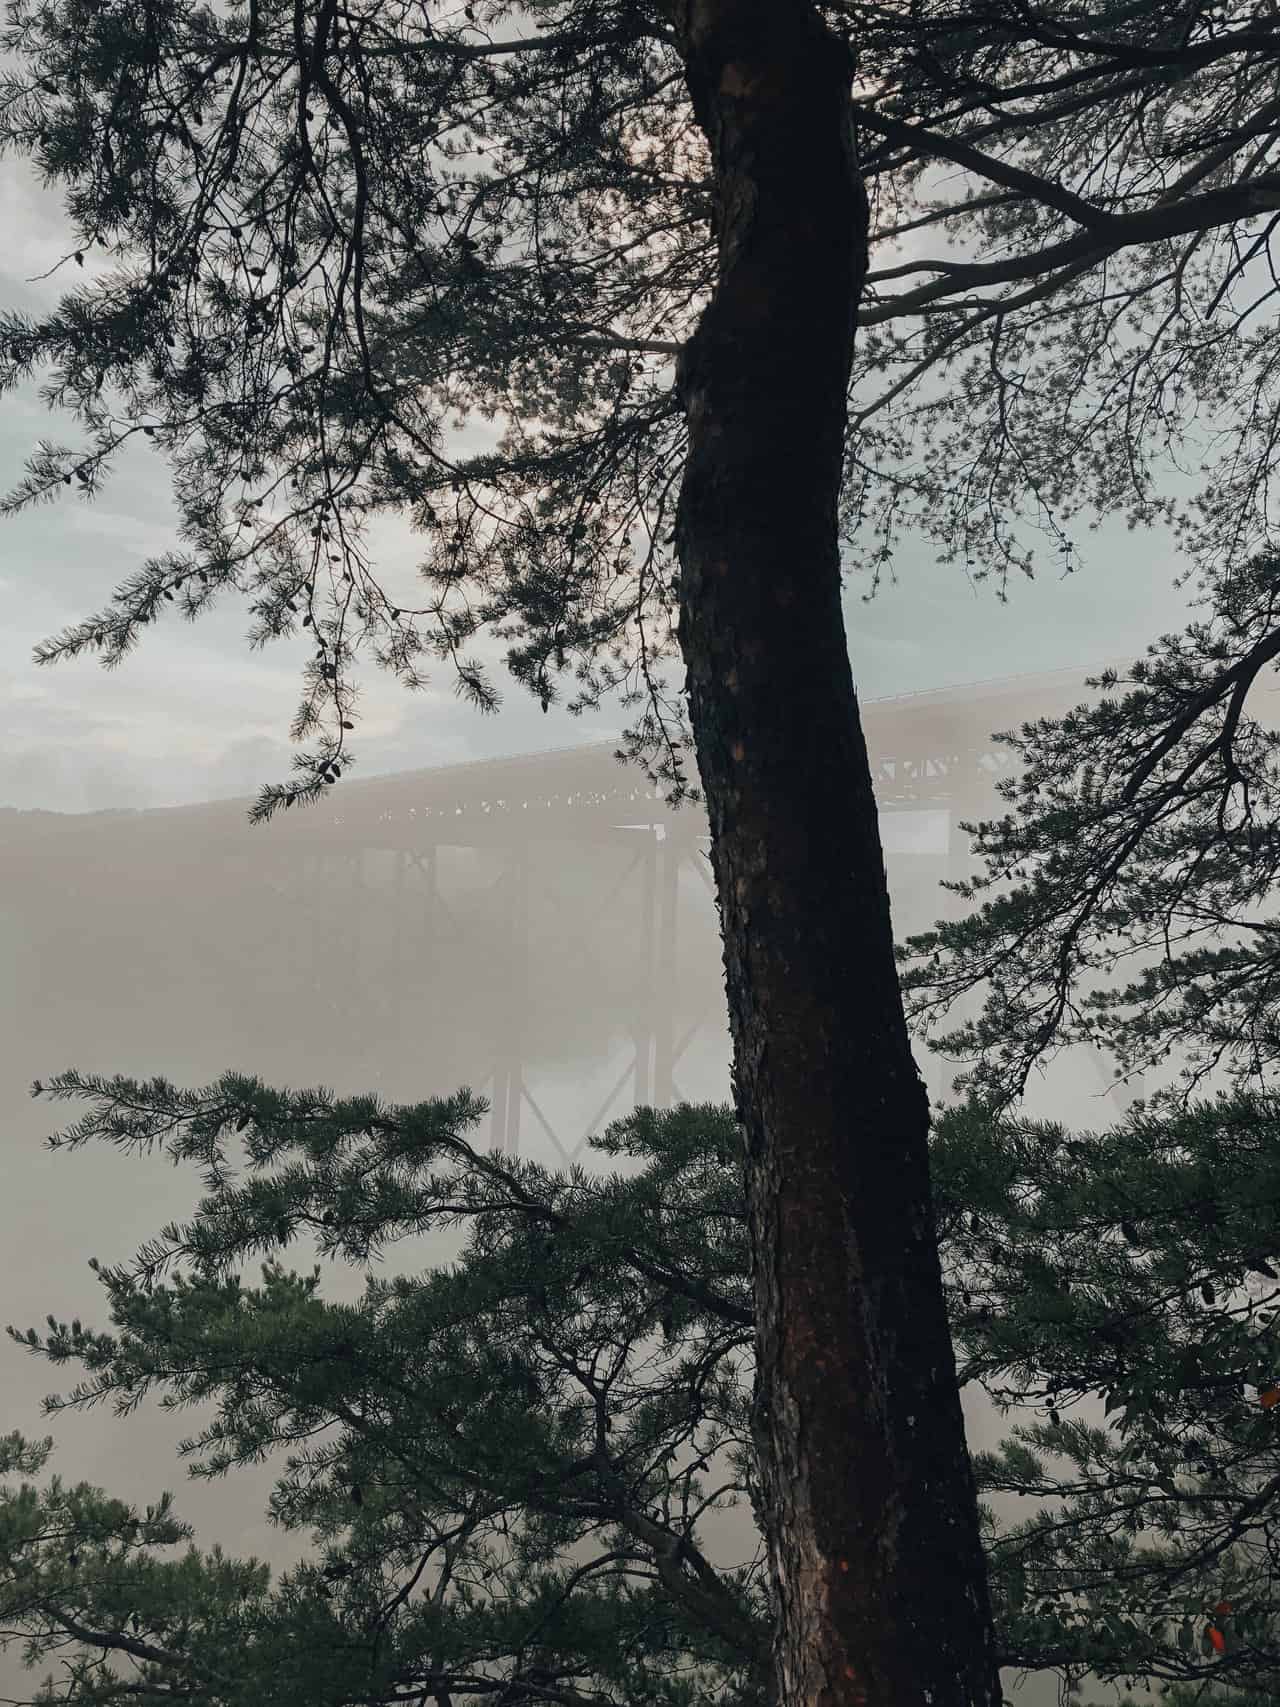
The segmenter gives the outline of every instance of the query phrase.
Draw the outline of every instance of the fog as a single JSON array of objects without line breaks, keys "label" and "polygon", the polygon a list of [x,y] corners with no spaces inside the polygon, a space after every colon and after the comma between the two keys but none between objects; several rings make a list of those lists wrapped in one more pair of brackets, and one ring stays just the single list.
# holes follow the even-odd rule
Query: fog
[{"label": "fog", "polygon": [[[599,1173],[613,1165],[585,1141],[636,1104],[727,1100],[729,1048],[705,820],[697,807],[672,811],[637,771],[617,765],[609,740],[558,750],[346,781],[318,806],[251,828],[244,798],[184,807],[65,813],[9,808],[0,814],[4,909],[5,1320],[23,1329],[51,1313],[106,1325],[88,1260],[125,1261],[169,1219],[189,1216],[200,1188],[196,1172],[102,1148],[51,1155],[39,1140],[74,1120],[84,1105],[30,1101],[28,1082],[67,1067],[206,1085],[228,1068],[258,1074],[271,1086],[316,1086],[410,1102],[468,1085],[493,1103],[475,1143],[561,1169],[576,1161]],[[959,820],[994,815],[1003,760],[989,732],[1064,710],[1083,696],[1080,672],[1069,670],[867,702],[865,713],[898,937],[922,928],[955,906],[938,882],[972,870]],[[306,1538],[270,1528],[263,1513],[273,1471],[239,1471],[217,1484],[188,1482],[174,1447],[194,1421],[147,1405],[127,1421],[100,1410],[55,1418],[56,1470],[144,1504],[172,1487],[199,1540],[285,1565],[306,1549]],[[1030,1109],[1083,1125],[1107,1125],[1116,1108],[1100,1061],[1077,1051],[1035,1087]],[[79,1379],[5,1342],[3,1427],[41,1436],[40,1397]],[[701,1541],[717,1564],[746,1563],[757,1540],[749,1507],[703,1519]],[[465,1227],[392,1247],[386,1269],[407,1274],[455,1258],[467,1239]],[[972,1446],[992,1447],[1009,1428],[973,1386],[963,1396]],[[355,1298],[364,1276],[334,1265],[324,1279],[327,1296]],[[917,1050],[933,1096],[944,1096],[955,1066]],[[1035,1678],[1018,1695],[1033,1707],[1056,1698],[1053,1679]],[[312,1253],[293,1246],[288,1265],[305,1271]],[[1010,1500],[1001,1514],[1028,1515]]]},{"label": "fog", "polygon": [[[228,1068],[258,1074],[268,1083],[414,1101],[469,1085],[495,1105],[479,1141],[547,1164],[609,1167],[584,1141],[640,1101],[726,1100],[730,1054],[704,823],[695,808],[676,813],[610,755],[626,716],[615,706],[583,719],[541,714],[517,691],[488,719],[458,702],[444,673],[416,697],[366,671],[354,770],[320,805],[250,829],[247,797],[288,774],[287,728],[298,696],[302,640],[248,654],[245,612],[225,605],[193,628],[160,623],[114,675],[83,662],[38,671],[30,647],[91,610],[144,558],[174,543],[164,464],[142,447],[126,455],[103,495],[0,522],[0,684],[6,731],[0,754],[0,934],[5,949],[1,1049],[3,1320],[25,1329],[52,1314],[107,1325],[88,1257],[124,1262],[169,1219],[189,1216],[201,1188],[195,1173],[101,1149],[50,1155],[41,1140],[76,1117],[80,1105],[32,1102],[29,1083],[68,1067],[205,1085]],[[938,881],[970,871],[958,821],[998,811],[990,733],[1079,702],[1087,673],[1129,659],[1188,616],[1167,539],[1107,524],[1084,539],[1080,571],[1016,586],[1008,605],[904,543],[889,581],[869,605],[851,579],[845,613],[876,775],[896,931],[901,938],[950,910]],[[188,1481],[175,1449],[194,1421],[147,1404],[126,1421],[101,1410],[43,1419],[39,1400],[77,1377],[0,1343],[1,1430],[57,1437],[53,1470],[143,1504],[170,1487],[198,1542],[288,1565],[307,1543],[266,1523],[271,1465],[214,1483]],[[0,166],[0,216],[14,239],[0,264],[0,298],[15,306],[49,301],[62,286],[33,279],[62,255],[60,212],[23,162]],[[1034,1086],[1028,1112],[1098,1127],[1117,1112],[1097,1060],[1067,1056]],[[0,456],[7,490],[38,435],[75,432],[46,411],[32,387],[3,405]],[[700,1540],[715,1562],[741,1564],[756,1548],[749,1508],[704,1519]],[[414,547],[407,530],[383,523],[369,541],[388,590],[413,580]],[[407,1273],[454,1258],[467,1238],[462,1230],[393,1248],[387,1268]],[[971,1386],[963,1396],[971,1446],[991,1448],[1010,1428]],[[30,1695],[42,1673],[22,1674],[16,1647],[0,1657],[0,1692]],[[335,1267],[325,1274],[328,1296],[357,1296],[363,1275]],[[934,1096],[943,1094],[955,1068],[917,1051]],[[1041,1676],[1018,1692],[1028,1707],[1056,1699],[1055,1681]],[[292,1248],[290,1265],[307,1270],[311,1254]],[[475,432],[452,448],[481,448]]]}]

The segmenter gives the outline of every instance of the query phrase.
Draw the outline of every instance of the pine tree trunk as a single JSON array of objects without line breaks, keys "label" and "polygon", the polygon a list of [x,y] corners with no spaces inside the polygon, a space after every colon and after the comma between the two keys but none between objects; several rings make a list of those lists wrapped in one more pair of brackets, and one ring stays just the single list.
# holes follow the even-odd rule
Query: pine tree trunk
[{"label": "pine tree trunk", "polygon": [[682,40],[694,110],[712,148],[720,264],[716,295],[681,360],[678,381],[689,424],[689,454],[675,528],[681,568],[681,634],[698,762],[710,820],[752,1230],[757,1340],[757,1431],[777,1612],[774,1685],[780,1707],[999,1707],[1001,1696],[976,1501],[942,1292],[928,1173],[928,1101],[910,1052],[897,978],[876,807],[843,626],[836,519],[856,306],[865,280],[868,209],[854,154],[849,51],[801,0],[671,0],[666,9]]}]

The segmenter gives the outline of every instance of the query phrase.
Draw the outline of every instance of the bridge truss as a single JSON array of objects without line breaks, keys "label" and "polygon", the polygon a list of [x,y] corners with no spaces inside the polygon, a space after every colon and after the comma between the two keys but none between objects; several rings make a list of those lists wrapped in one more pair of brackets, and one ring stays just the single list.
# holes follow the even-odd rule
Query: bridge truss
[{"label": "bridge truss", "polygon": [[[555,1167],[577,1160],[589,1136],[629,1106],[728,1096],[728,1042],[706,819],[698,808],[675,810],[633,768],[618,765],[610,742],[570,749],[343,782],[321,806],[250,828],[244,801],[85,815],[0,811],[0,864],[11,906],[7,928],[34,995],[15,1010],[9,1046],[27,1080],[62,1064],[156,1073],[262,1070],[268,1081],[382,1089],[393,1101],[414,1101],[467,1084],[490,1100],[489,1146],[514,1156],[528,1140]],[[957,825],[1006,810],[994,784],[1011,766],[990,733],[1063,711],[1087,697],[1084,668],[873,702],[863,707],[899,937],[948,912],[938,879],[970,874],[969,848]]]}]

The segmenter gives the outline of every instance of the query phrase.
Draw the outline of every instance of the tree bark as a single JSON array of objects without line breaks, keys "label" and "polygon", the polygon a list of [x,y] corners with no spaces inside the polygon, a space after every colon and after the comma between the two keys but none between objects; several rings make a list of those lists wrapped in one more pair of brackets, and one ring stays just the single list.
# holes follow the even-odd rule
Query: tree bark
[{"label": "tree bark", "polygon": [[714,158],[719,269],[716,292],[677,368],[690,443],[675,532],[681,571],[680,634],[699,769],[710,819],[752,1233],[757,1340],[756,1431],[775,1599],[774,1688],[781,1707],[1000,1707],[1001,1693],[976,1501],[942,1290],[928,1171],[928,1099],[911,1054],[898,985],[876,806],[843,625],[837,517],[855,316],[867,266],[868,206],[855,155],[849,52],[805,0],[667,0],[682,45],[693,106]]}]

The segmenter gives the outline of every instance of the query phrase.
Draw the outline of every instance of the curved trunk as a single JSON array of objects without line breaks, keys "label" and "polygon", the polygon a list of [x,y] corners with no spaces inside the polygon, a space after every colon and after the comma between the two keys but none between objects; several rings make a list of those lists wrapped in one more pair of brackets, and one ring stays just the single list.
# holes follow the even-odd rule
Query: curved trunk
[{"label": "curved trunk", "polygon": [[865,275],[868,211],[853,149],[850,54],[807,4],[775,0],[669,0],[666,9],[682,38],[693,105],[714,157],[720,266],[716,295],[682,358],[677,378],[689,423],[689,454],[675,528],[681,568],[681,636],[699,767],[711,825],[752,1233],[757,1339],[757,1432],[776,1605],[775,1685],[782,1707],[999,1707],[1001,1698],[977,1507],[943,1298],[929,1183],[927,1097],[913,1061],[900,1001],[876,808],[841,614],[837,514],[855,314]]}]

